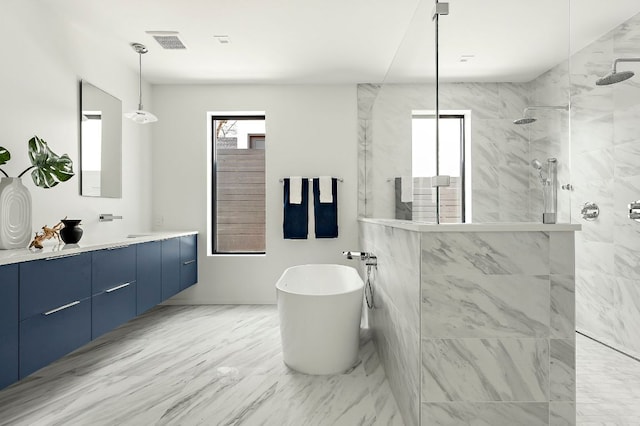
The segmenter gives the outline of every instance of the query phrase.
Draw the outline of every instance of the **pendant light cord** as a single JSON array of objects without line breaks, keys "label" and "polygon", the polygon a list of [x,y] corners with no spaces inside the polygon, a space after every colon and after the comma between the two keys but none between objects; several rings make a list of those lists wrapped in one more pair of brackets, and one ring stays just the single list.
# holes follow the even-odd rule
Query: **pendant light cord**
[{"label": "pendant light cord", "polygon": [[137,109],[142,110],[143,110],[142,100],[141,77],[141,62],[142,54],[141,52],[137,52],[139,53],[139,108]]}]

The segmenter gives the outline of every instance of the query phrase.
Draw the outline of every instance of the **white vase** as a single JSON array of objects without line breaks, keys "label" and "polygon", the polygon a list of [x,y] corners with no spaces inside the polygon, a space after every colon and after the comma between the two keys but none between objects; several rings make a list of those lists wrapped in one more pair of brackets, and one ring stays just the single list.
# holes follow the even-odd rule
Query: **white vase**
[{"label": "white vase", "polygon": [[32,230],[32,203],[29,191],[22,183],[21,178],[8,178],[4,177],[0,179],[0,249],[5,249],[26,248],[31,238]]}]

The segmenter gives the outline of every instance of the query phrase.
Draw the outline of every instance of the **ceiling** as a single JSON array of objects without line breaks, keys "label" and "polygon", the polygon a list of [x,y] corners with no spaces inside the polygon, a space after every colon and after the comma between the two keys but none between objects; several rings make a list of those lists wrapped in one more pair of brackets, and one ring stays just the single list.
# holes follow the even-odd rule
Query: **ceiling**
[{"label": "ceiling", "polygon": [[[150,49],[143,59],[144,79],[153,84],[179,84],[200,83],[323,84],[395,81],[421,81],[433,77],[435,48],[434,25],[431,20],[433,0],[109,0],[37,0],[100,48],[120,58],[134,70],[138,67],[138,56],[128,45],[132,42],[141,42]],[[450,15],[440,17],[440,73],[442,79],[468,81],[528,81],[566,58],[570,49],[576,51],[640,11],[639,0],[569,0],[516,0],[450,0]],[[187,50],[163,50],[146,31],[177,31]],[[229,36],[229,44],[218,43],[216,35]],[[472,56],[461,62],[462,55]]]}]

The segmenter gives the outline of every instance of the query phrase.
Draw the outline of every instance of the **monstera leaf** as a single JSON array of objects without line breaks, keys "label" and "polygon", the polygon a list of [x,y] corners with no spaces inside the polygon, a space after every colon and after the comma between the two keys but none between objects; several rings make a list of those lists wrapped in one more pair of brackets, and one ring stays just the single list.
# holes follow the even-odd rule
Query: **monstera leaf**
[{"label": "monstera leaf", "polygon": [[5,148],[0,146],[0,165],[4,165],[5,164],[10,160],[11,156],[9,151]]},{"label": "monstera leaf", "polygon": [[55,186],[60,182],[65,182],[74,176],[72,160],[66,154],[59,156],[51,151],[45,141],[35,136],[28,141],[29,149],[29,157],[31,161],[33,169],[31,175],[33,180],[36,185],[43,188],[50,188]]}]

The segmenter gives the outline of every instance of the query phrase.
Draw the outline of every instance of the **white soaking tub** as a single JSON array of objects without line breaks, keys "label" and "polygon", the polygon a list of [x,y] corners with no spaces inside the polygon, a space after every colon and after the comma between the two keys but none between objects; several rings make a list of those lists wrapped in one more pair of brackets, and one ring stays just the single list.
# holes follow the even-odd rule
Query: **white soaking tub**
[{"label": "white soaking tub", "polygon": [[291,267],[284,271],[276,285],[277,298],[284,363],[294,370],[307,374],[320,375],[340,373],[349,369],[358,361],[359,333],[364,283],[354,268],[342,265],[320,264],[312,264]]}]

